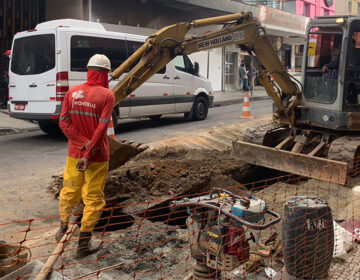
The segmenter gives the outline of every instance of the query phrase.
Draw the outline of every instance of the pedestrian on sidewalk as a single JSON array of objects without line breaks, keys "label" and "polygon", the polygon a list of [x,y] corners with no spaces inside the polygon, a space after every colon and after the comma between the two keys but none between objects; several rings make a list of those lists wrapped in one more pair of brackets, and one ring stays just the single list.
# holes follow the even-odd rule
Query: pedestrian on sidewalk
[{"label": "pedestrian on sidewalk", "polygon": [[251,61],[249,66],[248,75],[249,82],[251,93],[251,97],[253,94],[254,87],[254,83],[257,73],[257,71],[253,64],[253,62]]},{"label": "pedestrian on sidewalk", "polygon": [[104,55],[96,54],[90,58],[88,63],[87,82],[73,87],[67,92],[62,107],[60,118],[60,127],[68,139],[68,154],[67,163],[64,172],[64,178],[63,187],[60,193],[59,209],[61,217],[61,224],[55,238],[59,242],[67,230],[70,217],[73,209],[82,199],[85,205],[81,223],[80,234],[76,256],[80,258],[97,252],[101,246],[91,246],[92,232],[100,217],[105,205],[104,195],[103,191],[108,171],[109,161],[109,146],[107,138],[107,130],[111,117],[115,101],[114,93],[109,88],[108,74],[111,69],[110,60]]},{"label": "pedestrian on sidewalk", "polygon": [[245,65],[245,61],[243,60],[242,59],[241,64],[239,70],[239,74],[240,78],[242,81],[242,89],[246,91],[248,91],[248,71],[246,69]]}]

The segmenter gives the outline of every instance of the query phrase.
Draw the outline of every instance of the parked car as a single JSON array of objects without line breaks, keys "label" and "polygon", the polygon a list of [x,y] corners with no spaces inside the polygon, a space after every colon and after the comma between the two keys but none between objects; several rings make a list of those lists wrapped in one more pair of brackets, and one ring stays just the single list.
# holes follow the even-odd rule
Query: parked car
[{"label": "parked car", "polygon": [[[9,73],[10,77],[8,110],[11,117],[38,121],[40,128],[45,132],[49,134],[59,133],[58,122],[62,102],[69,88],[86,81],[86,66],[89,59],[93,54],[98,53],[104,54],[110,58],[113,69],[117,68],[135,51],[145,42],[146,36],[117,32],[107,31],[103,24],[76,20],[66,19],[45,22],[37,25],[35,29],[18,33],[14,36],[10,61]],[[198,63],[192,63],[187,55],[177,57],[135,91],[114,109],[113,117],[118,119],[140,117],[158,118],[165,114],[184,113],[186,117],[201,121],[207,117],[208,109],[213,100],[211,82],[198,74]],[[117,81],[111,81],[110,88],[114,87]]]}]

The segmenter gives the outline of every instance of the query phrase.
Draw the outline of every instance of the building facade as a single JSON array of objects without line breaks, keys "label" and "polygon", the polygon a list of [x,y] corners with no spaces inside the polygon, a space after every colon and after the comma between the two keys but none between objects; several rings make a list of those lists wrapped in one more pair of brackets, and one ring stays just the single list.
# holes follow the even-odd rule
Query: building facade
[{"label": "building facade", "polygon": [[[283,10],[290,13],[309,18],[314,18],[320,16],[330,16],[335,15],[336,11],[336,7],[335,2],[344,1],[346,0],[284,0],[282,6]],[[304,45],[292,42],[291,44],[283,44],[283,60],[292,70],[297,72],[301,71],[302,64],[302,60]]]},{"label": "building facade", "polygon": [[348,2],[346,4],[346,8],[347,14],[352,15],[360,15],[360,0],[348,0]]},{"label": "building facade", "polygon": [[[119,25],[157,29],[167,25],[183,21],[191,21],[196,19],[224,15],[239,12],[251,12],[264,26],[279,55],[285,63],[294,68],[296,59],[291,59],[292,49],[285,49],[281,46],[295,46],[303,44],[306,24],[309,18],[282,11],[283,0],[170,0],[50,0],[1,0],[0,5],[5,2],[6,7],[20,7],[5,13],[13,15],[10,20],[8,16],[3,16],[0,21],[10,26],[11,32],[6,31],[6,44],[1,46],[1,51],[7,50],[11,44],[12,37],[16,32],[34,28],[40,21],[66,18],[70,18]],[[192,54],[192,59],[200,63],[200,73],[211,80],[214,90],[239,89],[239,77],[238,73],[240,61],[244,59],[249,62],[248,54],[233,46]],[[28,17],[32,21],[26,21],[29,2],[33,11]]]},{"label": "building facade", "polygon": [[12,39],[15,34],[20,31],[31,29],[35,27],[38,22],[44,21],[45,17],[45,0],[1,0],[0,3],[0,70],[1,72],[8,69],[8,58],[2,55],[5,51],[11,48]]},{"label": "building facade", "polygon": [[[312,18],[319,16],[330,16],[335,14],[336,7],[335,6],[335,1],[340,1],[338,0],[287,0],[283,2],[283,10],[288,12],[307,17]],[[344,2],[345,0],[339,0]]]}]

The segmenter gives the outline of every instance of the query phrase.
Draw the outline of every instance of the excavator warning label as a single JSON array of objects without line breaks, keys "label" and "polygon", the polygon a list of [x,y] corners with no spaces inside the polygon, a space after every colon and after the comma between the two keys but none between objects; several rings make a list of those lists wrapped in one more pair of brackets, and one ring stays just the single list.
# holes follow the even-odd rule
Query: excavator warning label
[{"label": "excavator warning label", "polygon": [[245,36],[243,31],[238,31],[240,32],[234,32],[234,34],[230,34],[223,36],[199,42],[197,45],[198,50],[199,49],[202,49],[212,47],[223,44],[229,42],[244,40]]}]

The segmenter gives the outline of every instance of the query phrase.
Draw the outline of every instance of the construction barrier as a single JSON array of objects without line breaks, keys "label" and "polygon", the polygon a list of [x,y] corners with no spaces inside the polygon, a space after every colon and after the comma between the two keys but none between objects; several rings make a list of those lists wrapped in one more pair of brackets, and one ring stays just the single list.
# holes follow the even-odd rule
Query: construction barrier
[{"label": "construction barrier", "polygon": [[[223,189],[211,189],[206,192],[189,194],[182,196],[138,203],[132,203],[116,197],[106,199],[117,205],[104,210],[95,230],[93,240],[102,242],[102,249],[97,253],[81,259],[76,259],[75,255],[79,234],[77,229],[60,250],[53,252],[57,244],[54,237],[60,221],[59,217],[48,217],[0,224],[0,240],[5,240],[0,245],[0,276],[4,276],[3,280],[14,279],[41,279],[41,270],[49,257],[58,257],[54,265],[49,268],[51,274],[49,279],[260,279],[266,277],[274,279],[289,279],[289,275],[301,279],[359,279],[360,271],[360,257],[358,240],[360,240],[360,187],[356,186],[359,179],[355,177],[349,177],[347,186],[330,183],[295,175],[285,175]],[[82,212],[74,214],[74,224],[79,226]]]},{"label": "construction barrier", "polygon": [[251,110],[250,103],[249,99],[248,92],[245,92],[244,97],[242,112],[241,118],[250,119],[248,118],[253,118],[253,116],[251,114]]},{"label": "construction barrier", "polygon": [[112,116],[108,125],[107,134],[107,136],[112,137],[110,138],[115,139],[115,131],[114,126],[113,119]]}]

